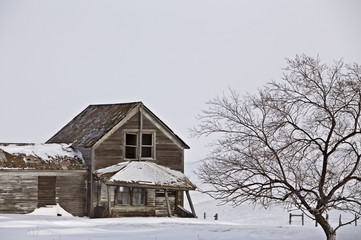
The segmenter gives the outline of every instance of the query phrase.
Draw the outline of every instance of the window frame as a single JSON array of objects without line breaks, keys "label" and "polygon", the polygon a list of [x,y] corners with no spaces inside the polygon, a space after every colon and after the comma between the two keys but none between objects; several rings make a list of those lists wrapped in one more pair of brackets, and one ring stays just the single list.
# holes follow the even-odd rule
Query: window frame
[{"label": "window frame", "polygon": [[[139,136],[140,134],[138,130],[124,130],[123,139],[123,156],[124,160],[137,160],[138,158],[137,154],[138,156],[139,146],[138,147],[139,140]],[[151,148],[151,156],[149,157],[145,157],[141,156],[141,160],[155,160],[156,158],[156,131],[154,130],[142,130],[142,135],[146,134],[150,134],[152,137],[151,145],[146,145],[142,144],[141,148],[145,147],[147,148]],[[127,134],[135,135],[136,137],[136,144],[135,146],[133,145],[127,144],[126,140],[127,138]],[[135,147],[136,155],[135,158],[131,158],[127,157],[127,147]]]},{"label": "window frame", "polygon": [[[122,186],[118,186],[116,187],[115,200],[115,205],[121,206],[125,206],[130,205],[131,201],[131,192],[130,194],[131,189],[128,187]],[[125,203],[119,203],[119,199],[127,199],[127,202]],[[127,191],[120,191],[120,188],[127,189]],[[119,198],[120,193],[123,197],[121,198]]]},{"label": "window frame", "polygon": [[[134,206],[146,206],[147,204],[147,190],[146,188],[134,187],[132,188],[131,189],[131,205]],[[138,190],[140,191],[135,191],[135,189]],[[137,200],[136,198],[137,196]]]},{"label": "window frame", "polygon": [[[147,200],[148,192],[146,188],[137,187],[117,186],[115,189],[115,201],[114,201],[116,206],[147,206]],[[127,196],[128,202],[126,203],[119,203],[118,198],[119,200],[119,194],[124,194],[124,196]],[[120,188],[128,189],[125,191],[119,192]],[[137,200],[135,200],[136,195],[141,197]],[[139,192],[137,191],[135,191],[135,189],[140,190]]]}]

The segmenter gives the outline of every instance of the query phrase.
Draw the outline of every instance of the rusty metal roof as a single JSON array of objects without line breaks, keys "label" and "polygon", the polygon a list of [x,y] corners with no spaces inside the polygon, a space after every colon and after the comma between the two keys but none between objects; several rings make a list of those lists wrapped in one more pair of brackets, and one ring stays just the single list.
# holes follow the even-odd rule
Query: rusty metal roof
[{"label": "rusty metal roof", "polygon": [[[71,144],[74,146],[87,148],[92,146],[96,143],[106,134],[125,118],[127,117],[132,110],[142,105],[142,102],[134,102],[130,103],[111,104],[95,105],[90,105],[72,120],[56,134],[47,141],[47,143],[66,143]],[[150,110],[144,106],[144,109],[149,113],[168,131],[187,149],[190,147],[181,139],[165,124],[155,115]]]}]

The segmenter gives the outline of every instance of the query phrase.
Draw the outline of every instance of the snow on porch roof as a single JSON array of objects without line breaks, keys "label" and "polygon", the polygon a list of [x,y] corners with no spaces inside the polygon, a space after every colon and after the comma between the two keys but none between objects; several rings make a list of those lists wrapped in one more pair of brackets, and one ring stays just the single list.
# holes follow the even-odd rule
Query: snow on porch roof
[{"label": "snow on porch roof", "polygon": [[135,185],[147,187],[163,188],[170,189],[191,190],[195,190],[196,186],[182,173],[163,166],[158,165],[152,162],[144,161],[130,161],[128,162],[123,162],[106,168],[100,169],[94,172],[94,174],[108,185]]}]

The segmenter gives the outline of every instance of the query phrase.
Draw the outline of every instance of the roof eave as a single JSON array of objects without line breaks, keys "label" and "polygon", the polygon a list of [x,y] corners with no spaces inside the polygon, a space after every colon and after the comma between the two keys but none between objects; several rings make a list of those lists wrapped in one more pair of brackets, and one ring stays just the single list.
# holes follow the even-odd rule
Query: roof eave
[{"label": "roof eave", "polygon": [[140,107],[143,104],[140,102],[135,102],[137,103],[127,114],[124,118],[120,121],[112,128],[106,133],[98,140],[93,144],[85,147],[91,147],[95,148],[97,147],[106,139],[112,134],[116,131],[123,125],[132,117],[138,112]]},{"label": "roof eave", "polygon": [[148,108],[145,105],[144,108],[148,114],[160,124],[162,128],[169,132],[172,137],[173,135],[174,140],[175,140],[185,149],[190,149],[190,147],[176,134],[158,117]]},{"label": "roof eave", "polygon": [[189,190],[195,190],[196,188],[197,187],[193,185],[191,186],[177,186],[161,185],[151,184],[133,183],[117,181],[105,181],[105,185],[116,186],[137,187],[142,188],[160,189],[175,190],[180,190],[184,191]]}]

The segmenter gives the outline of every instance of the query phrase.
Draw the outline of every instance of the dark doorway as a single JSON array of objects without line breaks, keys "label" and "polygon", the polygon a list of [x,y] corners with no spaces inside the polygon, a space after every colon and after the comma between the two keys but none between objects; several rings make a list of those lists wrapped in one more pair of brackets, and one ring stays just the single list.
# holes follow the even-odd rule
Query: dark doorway
[{"label": "dark doorway", "polygon": [[56,205],[56,177],[54,176],[38,176],[38,207],[43,207],[47,205]]}]

